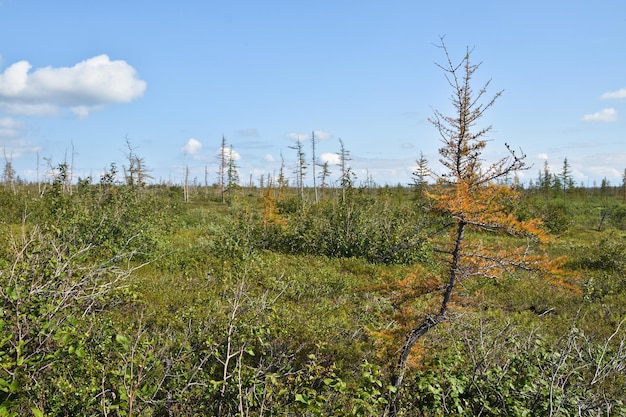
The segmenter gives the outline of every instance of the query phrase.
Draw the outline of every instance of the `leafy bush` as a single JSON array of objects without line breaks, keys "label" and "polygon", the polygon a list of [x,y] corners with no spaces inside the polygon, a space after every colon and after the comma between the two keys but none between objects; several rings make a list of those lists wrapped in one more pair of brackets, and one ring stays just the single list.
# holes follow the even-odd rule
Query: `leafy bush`
[{"label": "leafy bush", "polygon": [[510,325],[499,328],[484,322],[475,327],[471,324],[450,329],[450,335],[454,343],[452,347],[432,350],[421,365],[412,372],[402,403],[403,409],[413,415],[432,416],[446,415],[469,416],[563,416],[580,415],[595,416],[606,412],[611,415],[625,415],[626,407],[622,393],[618,392],[613,384],[623,384],[626,380],[622,371],[625,352],[620,347],[626,335],[619,325],[613,337],[604,340],[594,341],[574,325],[568,334],[556,341],[549,343],[537,333],[525,334],[518,328]]},{"label": "leafy bush", "polygon": [[621,205],[613,208],[609,215],[609,224],[618,229],[622,230],[626,230],[626,206]]},{"label": "leafy bush", "polygon": [[[24,230],[22,235],[9,240],[2,256],[5,261],[0,271],[0,301],[2,305],[0,316],[0,366],[0,400],[7,410],[21,410],[20,414],[24,416],[28,407],[43,408],[59,413],[72,413],[67,403],[60,409],[52,404],[73,384],[62,373],[74,367],[85,358],[87,349],[85,342],[88,337],[81,329],[81,324],[113,301],[112,294],[131,271],[117,267],[115,263],[98,261],[94,263],[86,263],[89,247],[62,241],[56,236],[33,227],[30,231]],[[84,391],[85,399],[93,398]],[[88,389],[81,384],[78,389]]]},{"label": "leafy bush", "polygon": [[626,242],[615,234],[611,234],[603,237],[598,241],[589,246],[580,247],[575,255],[570,258],[568,262],[571,267],[578,268],[610,272],[615,272],[626,273]]},{"label": "leafy bush", "polygon": [[565,232],[570,229],[573,223],[573,214],[568,206],[564,201],[549,201],[541,210],[541,219],[551,233],[558,234]]},{"label": "leafy bush", "polygon": [[410,263],[427,258],[426,238],[425,214],[418,208],[411,206],[398,206],[391,204],[388,196],[380,195],[373,197],[365,195],[351,195],[345,202],[330,200],[305,206],[301,209],[284,212],[287,225],[273,225],[269,227],[258,227],[256,233],[260,246],[265,248],[293,254],[313,254],[337,258],[344,257],[359,257],[372,262],[395,263]]}]

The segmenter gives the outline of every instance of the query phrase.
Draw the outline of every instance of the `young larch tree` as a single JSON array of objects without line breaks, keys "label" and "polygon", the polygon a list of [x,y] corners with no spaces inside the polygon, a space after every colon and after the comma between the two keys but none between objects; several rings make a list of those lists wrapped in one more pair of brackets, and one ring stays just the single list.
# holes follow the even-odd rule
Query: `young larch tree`
[{"label": "young larch tree", "polygon": [[[548,267],[547,258],[540,254],[533,255],[532,242],[542,241],[546,236],[540,228],[540,220],[519,221],[511,211],[509,202],[517,197],[517,192],[501,180],[526,167],[523,154],[518,154],[505,144],[508,155],[488,165],[481,157],[488,142],[487,136],[492,126],[482,127],[477,126],[485,113],[501,95],[501,91],[490,97],[486,97],[489,80],[478,92],[472,89],[472,78],[481,64],[473,64],[470,59],[472,50],[468,49],[460,63],[454,64],[442,36],[440,47],[446,56],[446,63],[438,66],[442,69],[452,90],[451,101],[454,112],[448,116],[437,110],[429,121],[437,128],[442,146],[439,150],[440,161],[445,171],[439,175],[432,174],[437,180],[432,193],[426,193],[432,201],[431,208],[444,217],[449,234],[433,241],[436,253],[442,256],[446,266],[445,271],[429,292],[437,295],[435,304],[408,327],[405,341],[391,377],[391,387],[389,400],[384,415],[396,415],[399,394],[411,351],[417,341],[435,326],[450,320],[455,290],[460,282],[481,277],[494,278],[513,270],[538,271]],[[480,234],[486,232],[495,233],[519,238],[523,244],[503,249],[491,243],[481,241]]]}]

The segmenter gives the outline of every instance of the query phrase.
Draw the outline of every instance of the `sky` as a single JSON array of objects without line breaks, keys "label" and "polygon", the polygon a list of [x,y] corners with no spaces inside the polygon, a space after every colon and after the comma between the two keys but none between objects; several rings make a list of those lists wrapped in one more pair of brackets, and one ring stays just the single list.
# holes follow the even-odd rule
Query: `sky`
[{"label": "sky", "polygon": [[329,162],[332,182],[338,178],[339,138],[350,153],[350,165],[360,183],[371,179],[378,185],[408,184],[421,153],[435,173],[442,170],[437,150],[442,146],[438,132],[428,120],[435,110],[451,114],[450,87],[437,63],[445,63],[445,55],[437,45],[443,35],[452,59],[459,62],[470,48],[473,62],[482,63],[473,80],[476,91],[490,79],[488,94],[503,93],[482,120],[492,128],[484,155],[486,162],[506,155],[505,143],[523,151],[530,168],[518,174],[523,183],[537,178],[546,161],[553,173],[559,173],[566,157],[577,183],[591,186],[605,179],[620,186],[626,165],[626,3],[622,0],[542,0],[421,2],[414,0],[202,0],[157,1],[135,0],[0,0],[0,158],[11,162],[21,179],[43,179],[50,167],[72,161],[74,178],[91,176],[95,183],[111,163],[126,166],[127,142],[148,167],[154,182],[182,183],[186,169],[199,184],[216,182],[222,135],[232,150],[243,184],[258,183],[262,175],[276,176],[282,163],[290,176],[296,165],[295,140],[302,140],[307,159],[313,159],[309,140],[315,131],[317,163]]}]

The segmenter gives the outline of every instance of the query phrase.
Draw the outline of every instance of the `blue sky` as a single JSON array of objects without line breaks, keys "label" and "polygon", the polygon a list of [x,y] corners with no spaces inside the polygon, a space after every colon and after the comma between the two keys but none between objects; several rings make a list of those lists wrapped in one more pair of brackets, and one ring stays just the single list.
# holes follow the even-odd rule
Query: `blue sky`
[{"label": "blue sky", "polygon": [[[186,165],[201,184],[207,167],[211,183],[215,181],[222,134],[234,148],[243,181],[278,172],[282,153],[288,172],[295,167],[294,138],[306,139],[316,130],[318,161],[335,161],[340,137],[352,156],[351,165],[360,182],[370,176],[377,184],[407,184],[421,151],[437,172],[439,136],[428,120],[435,109],[450,113],[450,90],[436,62],[444,62],[442,51],[434,46],[443,34],[453,59],[461,59],[469,45],[474,62],[483,62],[475,79],[475,89],[491,78],[490,92],[505,91],[483,121],[493,126],[485,158],[504,156],[506,142],[524,151],[532,168],[520,174],[523,181],[536,178],[546,159],[555,173],[567,157],[577,182],[592,185],[606,177],[614,185],[620,184],[626,164],[626,4],[623,0],[569,1],[452,1],[445,2],[344,0],[168,1],[0,0],[0,147],[22,178],[35,179],[38,159],[41,177],[49,160],[55,166],[74,155],[74,176],[97,178],[111,162],[125,165],[125,138],[129,139],[138,155],[144,158],[155,180],[181,183]],[[331,165],[332,177],[336,179],[339,169]]]}]

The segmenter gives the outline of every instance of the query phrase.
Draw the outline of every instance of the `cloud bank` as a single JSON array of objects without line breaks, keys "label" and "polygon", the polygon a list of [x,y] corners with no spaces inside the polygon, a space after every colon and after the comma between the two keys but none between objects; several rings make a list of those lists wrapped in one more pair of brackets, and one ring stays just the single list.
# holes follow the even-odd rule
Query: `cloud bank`
[{"label": "cloud bank", "polygon": [[32,66],[28,61],[21,61],[13,64],[0,73],[0,110],[10,114],[33,115],[49,115],[58,113],[60,109],[67,108],[80,117],[85,117],[92,111],[110,103],[120,103],[129,102],[143,96],[146,89],[146,82],[140,79],[135,69],[125,61],[119,60],[111,61],[107,55],[100,55],[81,62],[71,67],[46,67],[37,69],[31,72]]}]

